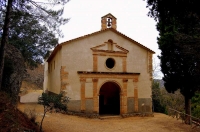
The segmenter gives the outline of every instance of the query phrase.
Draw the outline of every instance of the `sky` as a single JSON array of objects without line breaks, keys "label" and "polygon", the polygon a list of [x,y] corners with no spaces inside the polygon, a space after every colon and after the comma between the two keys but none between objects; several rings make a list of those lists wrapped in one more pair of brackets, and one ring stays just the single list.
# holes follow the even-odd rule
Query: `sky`
[{"label": "sky", "polygon": [[159,55],[160,51],[157,44],[158,31],[156,29],[156,23],[153,18],[147,16],[149,10],[146,6],[146,1],[142,0],[70,0],[65,6],[63,17],[71,19],[68,23],[61,27],[64,37],[59,39],[59,43],[82,36],[101,30],[101,17],[110,13],[117,18],[117,30],[122,33],[143,45],[156,52],[156,53],[153,57],[157,64],[159,63],[159,59],[157,59],[157,55]]}]

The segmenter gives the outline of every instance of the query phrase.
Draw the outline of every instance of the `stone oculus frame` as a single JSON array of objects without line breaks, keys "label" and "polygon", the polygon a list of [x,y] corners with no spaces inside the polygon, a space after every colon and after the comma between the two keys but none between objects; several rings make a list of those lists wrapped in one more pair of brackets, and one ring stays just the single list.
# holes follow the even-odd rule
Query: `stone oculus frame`
[{"label": "stone oculus frame", "polygon": [[[102,56],[115,57],[121,57],[123,60],[123,72],[126,72],[126,62],[127,54],[129,51],[121,47],[115,43],[113,43],[113,42],[110,38],[107,43],[106,41],[105,43],[95,47],[91,48],[91,49],[93,52],[93,71],[98,71],[98,65],[97,67],[98,60],[98,56]],[[102,47],[106,47],[107,44],[108,50],[104,50],[100,49]],[[113,51],[113,47],[115,47],[115,48],[119,50],[117,51]]]}]

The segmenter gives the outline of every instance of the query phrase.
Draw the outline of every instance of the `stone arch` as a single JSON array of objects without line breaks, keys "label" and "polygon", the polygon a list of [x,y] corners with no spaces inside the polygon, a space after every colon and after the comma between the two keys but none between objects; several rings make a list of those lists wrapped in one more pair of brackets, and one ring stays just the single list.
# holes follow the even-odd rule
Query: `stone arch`
[{"label": "stone arch", "polygon": [[121,103],[120,98],[121,88],[119,84],[114,81],[108,81],[104,83],[103,83],[100,88],[99,91],[99,114],[102,115],[108,114],[111,115],[119,115],[120,113],[120,101]]}]

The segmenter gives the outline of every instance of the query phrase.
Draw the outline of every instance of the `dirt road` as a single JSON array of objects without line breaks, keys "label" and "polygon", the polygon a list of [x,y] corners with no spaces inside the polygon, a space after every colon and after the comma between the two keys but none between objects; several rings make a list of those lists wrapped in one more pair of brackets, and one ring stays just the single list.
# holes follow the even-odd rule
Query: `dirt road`
[{"label": "dirt road", "polygon": [[[44,120],[43,125],[43,130],[46,132],[196,132],[200,131],[200,128],[196,129],[192,129],[192,127],[188,125],[185,125],[181,120],[177,120],[164,114],[159,113],[155,113],[153,117],[137,117],[119,118],[99,119],[89,119],[81,117],[67,115],[59,113],[47,113],[47,115]],[[37,117],[36,121],[40,123],[42,115],[42,110],[43,110],[42,106],[36,105],[29,105],[25,104],[27,105],[20,105],[19,107],[23,112],[25,108],[26,109],[31,109],[35,108],[36,109]]]}]

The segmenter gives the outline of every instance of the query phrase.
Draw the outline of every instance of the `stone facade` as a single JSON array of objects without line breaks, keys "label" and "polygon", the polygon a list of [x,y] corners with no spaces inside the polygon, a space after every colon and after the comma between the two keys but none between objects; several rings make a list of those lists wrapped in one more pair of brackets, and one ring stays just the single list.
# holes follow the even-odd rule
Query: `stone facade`
[{"label": "stone facade", "polygon": [[143,112],[152,112],[151,90],[152,76],[152,55],[154,52],[146,47],[117,31],[116,19],[112,14],[104,15],[101,20],[101,30],[72,40],[67,41],[58,45],[47,60],[45,68],[44,89],[51,93],[58,94],[62,91],[65,91],[70,98],[70,101],[68,105],[69,110],[72,111],[87,113],[104,114],[125,114]]}]

